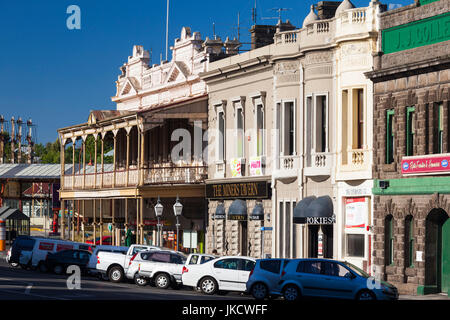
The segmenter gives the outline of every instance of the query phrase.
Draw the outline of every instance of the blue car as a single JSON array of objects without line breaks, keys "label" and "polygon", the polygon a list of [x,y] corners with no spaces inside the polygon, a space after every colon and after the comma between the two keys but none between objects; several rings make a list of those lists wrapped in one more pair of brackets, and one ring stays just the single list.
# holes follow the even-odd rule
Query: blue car
[{"label": "blue car", "polygon": [[398,300],[398,291],[396,287],[384,281],[380,281],[372,277],[356,266],[348,262],[344,262],[326,259],[292,259],[283,271],[278,287],[278,291],[282,292],[284,299],[290,301],[297,300],[303,296],[338,299],[373,300]]}]

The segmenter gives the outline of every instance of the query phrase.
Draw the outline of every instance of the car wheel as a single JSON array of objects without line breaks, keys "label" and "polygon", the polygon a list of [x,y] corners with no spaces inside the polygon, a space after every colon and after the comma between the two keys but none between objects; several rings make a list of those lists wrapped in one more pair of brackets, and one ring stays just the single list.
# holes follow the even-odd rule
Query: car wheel
[{"label": "car wheel", "polygon": [[363,301],[371,301],[376,300],[374,293],[368,290],[361,290],[356,296],[356,300]]},{"label": "car wheel", "polygon": [[146,278],[142,277],[137,274],[134,277],[134,281],[136,285],[140,286],[144,286],[147,285],[148,281]]},{"label": "car wheel", "polygon": [[268,294],[268,290],[267,286],[263,283],[261,282],[257,282],[259,283],[256,283],[252,286],[251,291],[252,296],[257,300],[262,300],[266,298]]},{"label": "car wheel", "polygon": [[63,274],[64,270],[63,266],[59,265],[56,265],[56,267],[55,265],[53,269],[54,273],[55,273],[59,275]]},{"label": "car wheel", "polygon": [[300,291],[298,287],[294,285],[288,285],[283,291],[283,296],[286,301],[294,301],[298,300],[301,296],[301,295]]},{"label": "car wheel", "polygon": [[48,269],[45,263],[41,262],[38,267],[40,272],[43,273],[49,272],[48,271]]},{"label": "car wheel", "polygon": [[158,275],[157,275],[155,279],[155,284],[158,288],[163,289],[167,289],[170,285],[171,284],[170,277],[166,274],[162,273]]},{"label": "car wheel", "polygon": [[111,282],[113,282],[117,283],[122,281],[124,274],[122,268],[118,266],[116,266],[111,268],[108,274],[108,276]]},{"label": "car wheel", "polygon": [[200,286],[201,291],[205,294],[212,295],[217,291],[218,287],[217,283],[214,279],[210,277],[206,277],[201,281]]}]

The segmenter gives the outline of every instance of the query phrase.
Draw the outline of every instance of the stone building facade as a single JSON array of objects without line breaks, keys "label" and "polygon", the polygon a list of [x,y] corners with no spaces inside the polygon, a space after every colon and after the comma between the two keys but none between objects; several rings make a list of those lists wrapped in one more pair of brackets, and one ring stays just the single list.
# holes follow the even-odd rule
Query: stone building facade
[{"label": "stone building facade", "polygon": [[397,286],[402,294],[449,293],[450,287],[450,185],[450,172],[448,168],[450,123],[449,112],[450,80],[450,30],[443,27],[450,22],[450,1],[417,1],[411,5],[383,13],[380,17],[380,35],[382,39],[379,53],[374,58],[374,71],[366,74],[374,83],[374,162],[374,244],[373,248],[374,268],[379,276]]}]

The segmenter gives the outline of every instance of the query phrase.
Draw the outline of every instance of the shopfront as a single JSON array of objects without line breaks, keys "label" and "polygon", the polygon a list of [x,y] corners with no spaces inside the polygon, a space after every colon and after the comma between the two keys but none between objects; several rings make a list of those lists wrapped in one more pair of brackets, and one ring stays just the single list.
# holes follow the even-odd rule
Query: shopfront
[{"label": "shopfront", "polygon": [[206,196],[209,200],[209,212],[210,220],[207,237],[208,241],[208,252],[212,252],[215,248],[219,254],[226,255],[237,255],[250,256],[259,258],[271,252],[270,235],[264,228],[270,226],[270,214],[271,210],[270,189],[270,183],[267,181],[246,181],[248,182],[230,183],[215,183],[206,185]]},{"label": "shopfront", "polygon": [[301,200],[294,209],[293,220],[294,224],[300,224],[304,226],[304,233],[303,242],[306,246],[305,255],[310,258],[316,258],[320,257],[325,258],[333,258],[333,248],[334,226],[336,222],[336,217],[334,212],[332,199],[328,196],[316,197],[312,195]]}]

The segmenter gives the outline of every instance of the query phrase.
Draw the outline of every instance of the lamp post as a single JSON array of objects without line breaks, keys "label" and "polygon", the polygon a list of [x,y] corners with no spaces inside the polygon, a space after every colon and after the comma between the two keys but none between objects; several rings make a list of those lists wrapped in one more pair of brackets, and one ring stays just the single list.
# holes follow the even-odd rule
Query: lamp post
[{"label": "lamp post", "polygon": [[160,229],[161,231],[160,217],[162,216],[163,210],[163,206],[161,203],[159,195],[158,198],[157,203],[155,206],[155,214],[157,218],[157,246],[160,247]]},{"label": "lamp post", "polygon": [[183,206],[179,201],[179,198],[177,194],[176,202],[173,206],[174,213],[176,218],[176,251],[178,251],[179,233],[179,225],[180,227],[179,221],[178,219],[182,212]]}]

